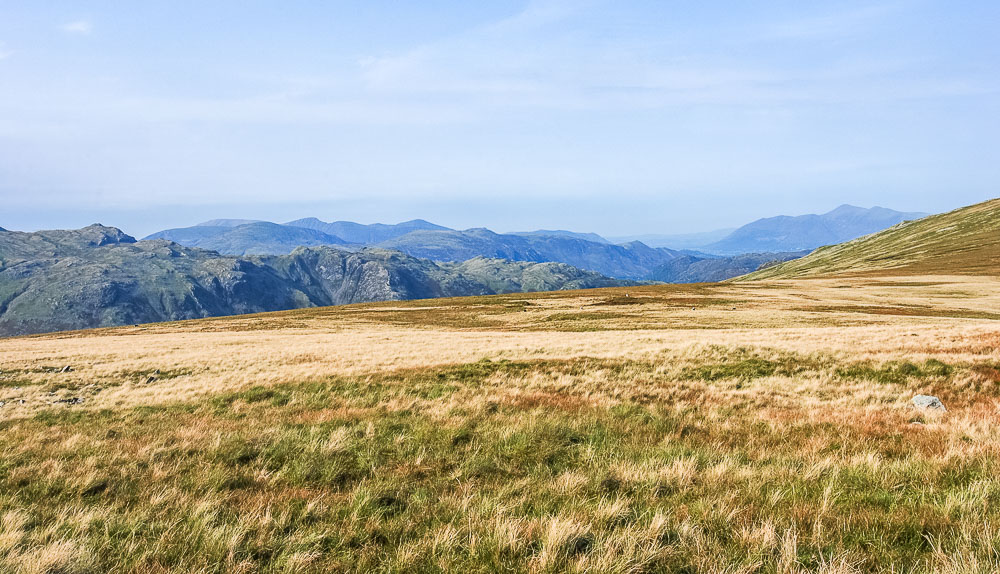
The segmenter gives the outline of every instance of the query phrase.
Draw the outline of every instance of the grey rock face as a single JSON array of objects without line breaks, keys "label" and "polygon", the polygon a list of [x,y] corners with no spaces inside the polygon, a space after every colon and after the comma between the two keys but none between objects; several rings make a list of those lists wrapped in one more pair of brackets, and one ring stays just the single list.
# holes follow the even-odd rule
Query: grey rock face
[{"label": "grey rock face", "polygon": [[922,395],[917,395],[911,400],[911,404],[919,408],[934,409],[944,411],[948,410],[936,396]]},{"label": "grey rock face", "polygon": [[0,336],[178,320],[351,303],[576,288],[608,287],[633,284],[561,264],[484,260],[455,264],[437,263],[390,250],[374,248],[348,251],[325,246],[297,249],[286,256],[234,257],[161,240],[136,241],[113,228],[93,226],[78,231],[10,232],[0,233]]}]

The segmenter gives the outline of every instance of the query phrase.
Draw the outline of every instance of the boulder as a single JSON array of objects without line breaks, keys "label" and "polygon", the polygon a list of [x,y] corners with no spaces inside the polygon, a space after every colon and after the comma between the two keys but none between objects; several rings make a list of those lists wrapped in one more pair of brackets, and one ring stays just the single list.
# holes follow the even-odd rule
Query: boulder
[{"label": "boulder", "polygon": [[922,395],[916,395],[911,401],[912,405],[919,408],[934,409],[944,411],[948,410],[936,396]]}]

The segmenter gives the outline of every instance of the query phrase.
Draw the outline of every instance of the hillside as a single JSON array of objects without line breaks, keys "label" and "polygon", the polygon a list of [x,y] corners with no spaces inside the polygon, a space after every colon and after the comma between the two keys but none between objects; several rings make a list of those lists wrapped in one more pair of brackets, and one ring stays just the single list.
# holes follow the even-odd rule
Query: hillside
[{"label": "hillside", "polygon": [[509,235],[530,236],[539,236],[543,237],[547,236],[564,237],[574,238],[593,242],[606,244],[613,243],[597,233],[587,232],[575,232],[567,230],[547,230],[543,229],[534,231],[520,232],[510,232]]},{"label": "hillside", "polygon": [[260,222],[240,223],[236,220],[221,220],[221,222],[234,221],[234,225],[212,225],[202,224],[192,227],[167,230],[152,234],[144,239],[164,239],[191,247],[196,247],[229,255],[273,255],[290,253],[300,246],[347,245],[345,240],[318,230],[276,224],[269,222]]},{"label": "hillside", "polygon": [[758,270],[762,267],[798,258],[804,256],[808,252],[793,252],[789,253],[764,253],[746,254],[729,257],[702,257],[686,255],[668,262],[654,269],[649,279],[669,283],[693,283],[722,281]]},{"label": "hillside", "polygon": [[726,255],[748,253],[805,251],[850,240],[882,230],[907,220],[918,219],[927,215],[920,213],[905,213],[879,207],[866,209],[848,205],[843,205],[827,213],[819,215],[813,214],[797,216],[780,216],[761,219],[740,227],[722,239],[699,248],[705,252]]},{"label": "hillside", "polygon": [[398,237],[414,231],[423,230],[435,230],[440,231],[449,230],[448,228],[419,219],[404,222],[397,224],[361,224],[347,221],[325,222],[313,217],[292,221],[285,224],[287,226],[310,229],[338,237],[347,242],[357,244],[372,245]]},{"label": "hillside", "polygon": [[395,225],[374,224],[364,225],[345,221],[326,223],[313,217],[284,224],[234,219],[217,219],[187,228],[168,229],[149,235],[145,239],[166,239],[187,246],[217,251],[224,255],[278,255],[290,253],[299,246],[339,245],[352,250],[365,245],[401,251],[410,255],[443,263],[464,261],[476,258],[506,259],[512,261],[561,263],[616,278],[676,282],[701,282],[723,280],[754,270],[753,262],[788,258],[783,253],[774,256],[740,255],[728,259],[697,252],[679,252],[671,249],[650,247],[638,240],[614,245],[599,235],[561,230],[541,230],[529,232],[499,233],[483,228],[452,230],[421,220],[415,220]]},{"label": "hillside", "polygon": [[1000,198],[983,203],[901,224],[881,232],[841,244],[822,248],[805,257],[741,277],[740,280],[775,279],[840,275],[908,275],[931,274],[1000,275]]},{"label": "hillside", "polygon": [[681,234],[647,234],[627,236],[620,236],[608,237],[612,242],[617,243],[639,241],[652,247],[664,247],[676,250],[683,250],[688,249],[697,250],[707,245],[720,240],[731,234],[736,228],[725,228],[710,231]]},{"label": "hillside", "polygon": [[187,319],[360,302],[487,294],[511,291],[599,287],[628,284],[565,265],[498,262],[445,265],[374,247],[351,252],[328,247],[299,248],[289,255],[243,258],[187,247],[164,240],[138,241],[114,228],[95,225],[76,231],[0,232],[0,336],[128,324]]},{"label": "hillside", "polygon": [[477,257],[509,259],[513,261],[558,262],[593,271],[609,276],[630,279],[644,279],[656,267],[678,256],[677,252],[665,249],[655,249],[638,242],[621,245],[594,242],[573,237],[557,236],[497,234],[487,229],[480,228],[461,231],[418,231],[378,244],[382,247],[399,250],[414,256],[432,259],[438,261],[462,261]]},{"label": "hillside", "polygon": [[196,227],[236,227],[242,225],[254,223],[261,223],[261,220],[239,219],[224,218],[222,219],[216,219],[210,220],[197,224]]},{"label": "hillside", "polygon": [[638,242],[614,246],[596,234],[578,234],[562,231],[542,231],[519,234],[498,234],[486,229],[452,230],[421,220],[415,220],[395,225],[372,224],[365,225],[348,222],[325,223],[313,217],[282,224],[263,222],[244,223],[240,220],[216,220],[195,226],[161,231],[150,235],[145,239],[167,239],[187,246],[213,250],[225,255],[275,255],[291,253],[298,246],[341,245],[348,244],[376,246],[442,262],[459,262],[481,257],[533,262],[557,262],[615,277],[629,279],[645,279],[653,269],[678,255],[670,250],[650,248]]}]

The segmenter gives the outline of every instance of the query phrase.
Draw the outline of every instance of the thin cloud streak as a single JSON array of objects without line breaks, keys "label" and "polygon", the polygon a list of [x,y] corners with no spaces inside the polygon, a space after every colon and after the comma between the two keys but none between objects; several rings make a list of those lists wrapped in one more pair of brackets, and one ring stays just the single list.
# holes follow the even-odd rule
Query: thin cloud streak
[{"label": "thin cloud streak", "polygon": [[93,30],[92,24],[86,20],[79,20],[67,23],[61,26],[62,30],[70,33],[82,35],[90,35]]}]

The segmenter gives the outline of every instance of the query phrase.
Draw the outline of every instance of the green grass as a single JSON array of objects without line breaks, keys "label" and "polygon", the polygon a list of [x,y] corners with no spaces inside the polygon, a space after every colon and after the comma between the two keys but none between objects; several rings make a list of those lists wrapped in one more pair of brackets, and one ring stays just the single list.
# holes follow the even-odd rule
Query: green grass
[{"label": "green grass", "polygon": [[[908,429],[902,414],[856,425],[793,417],[783,424],[769,423],[737,397],[725,404],[658,400],[626,385],[645,372],[652,382],[671,375],[656,363],[588,359],[569,361],[480,361],[446,367],[241,390],[215,396],[203,402],[96,411],[50,409],[30,419],[0,422],[0,515],[9,517],[0,545],[0,568],[54,550],[56,541],[73,540],[75,554],[60,558],[50,572],[437,572],[557,571],[694,572],[815,570],[833,559],[846,559],[861,571],[929,571],[937,547],[991,560],[1000,540],[960,533],[1000,520],[1000,468],[994,455],[980,450],[966,456],[940,456],[941,434]],[[715,348],[709,351],[715,362],[683,373],[708,382],[825,372],[834,367],[821,360]],[[843,368],[844,377],[951,377],[958,369],[935,361]],[[543,380],[510,395],[509,380]],[[549,387],[569,377],[582,381],[574,386]]]},{"label": "green grass", "polygon": [[996,275],[1000,265],[1000,198],[989,201],[898,225],[881,232],[844,243],[820,248],[807,256],[746,275],[741,280],[796,278],[800,277],[892,274],[897,275],[940,274]]},{"label": "green grass", "polygon": [[891,362],[877,366],[870,363],[855,364],[839,368],[836,372],[838,376],[844,379],[876,382],[882,384],[902,384],[912,379],[922,379],[946,377],[950,376],[954,371],[953,367],[934,359],[930,359],[920,366],[910,362]]}]

